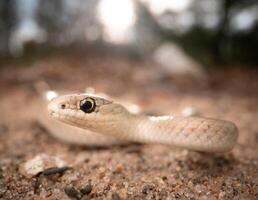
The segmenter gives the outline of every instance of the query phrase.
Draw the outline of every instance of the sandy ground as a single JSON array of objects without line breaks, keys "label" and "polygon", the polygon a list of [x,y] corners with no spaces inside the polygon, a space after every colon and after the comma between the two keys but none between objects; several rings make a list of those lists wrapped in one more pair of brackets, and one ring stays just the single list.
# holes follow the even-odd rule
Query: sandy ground
[{"label": "sandy ground", "polygon": [[[32,62],[20,64],[7,64],[0,67],[0,199],[111,199],[115,200],[124,199],[213,199],[258,199],[258,71],[243,69],[230,69],[212,72],[210,77],[206,80],[192,80],[185,78],[175,78],[162,74],[154,65],[131,61],[121,58],[111,58],[107,56],[82,55],[64,56],[59,55],[40,59]],[[104,92],[116,98],[132,102],[140,105],[144,112],[151,114],[180,114],[183,109],[190,106],[194,108],[203,115],[210,117],[216,117],[234,121],[239,128],[239,140],[233,151],[225,154],[203,154],[160,145],[143,145],[138,144],[116,145],[104,147],[79,147],[61,143],[49,135],[45,128],[38,124],[35,116],[42,114],[34,108],[46,108],[38,102],[39,96],[35,90],[35,83],[41,80],[49,83],[52,88],[60,90],[82,91],[87,87],[93,87],[99,92]],[[29,160],[38,155],[55,156],[66,162],[67,168],[50,170],[29,177],[21,171],[21,167]]]}]

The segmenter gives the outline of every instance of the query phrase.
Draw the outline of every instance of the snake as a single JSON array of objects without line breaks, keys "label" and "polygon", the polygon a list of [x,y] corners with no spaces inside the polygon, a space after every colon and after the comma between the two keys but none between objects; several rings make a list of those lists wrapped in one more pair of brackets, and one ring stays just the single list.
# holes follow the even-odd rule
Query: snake
[{"label": "snake", "polygon": [[[58,127],[61,127],[70,133],[68,138],[64,132],[55,130],[55,136],[69,143],[90,144],[97,141],[100,144],[111,143],[119,141],[128,141],[132,142],[169,145],[195,151],[213,153],[221,153],[229,151],[235,146],[238,136],[238,128],[233,122],[225,120],[194,116],[189,117],[179,116],[151,116],[138,113],[138,114],[131,112],[121,104],[113,100],[96,95],[84,93],[62,95],[54,98],[48,103],[47,108],[48,113],[51,119],[58,122]],[[92,137],[95,138],[93,142]]]}]

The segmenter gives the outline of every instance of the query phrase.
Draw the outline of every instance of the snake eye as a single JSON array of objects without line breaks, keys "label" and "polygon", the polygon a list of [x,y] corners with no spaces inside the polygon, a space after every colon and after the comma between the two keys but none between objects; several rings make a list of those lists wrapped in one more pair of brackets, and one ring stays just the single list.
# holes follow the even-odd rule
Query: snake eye
[{"label": "snake eye", "polygon": [[95,100],[89,97],[86,98],[81,101],[80,102],[80,108],[83,112],[88,113],[90,113],[94,111],[96,106]]}]

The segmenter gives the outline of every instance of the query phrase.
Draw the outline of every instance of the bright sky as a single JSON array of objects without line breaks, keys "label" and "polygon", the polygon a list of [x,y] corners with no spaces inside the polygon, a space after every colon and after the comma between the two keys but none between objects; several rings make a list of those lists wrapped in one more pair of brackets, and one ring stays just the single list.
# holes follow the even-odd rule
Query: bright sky
[{"label": "bright sky", "polygon": [[130,30],[131,28],[134,24],[136,19],[135,14],[134,8],[133,1],[129,0],[101,0],[98,6],[98,15],[100,20],[103,24],[105,29],[105,40],[110,42],[121,43],[126,43],[128,39],[128,34],[130,34]]}]

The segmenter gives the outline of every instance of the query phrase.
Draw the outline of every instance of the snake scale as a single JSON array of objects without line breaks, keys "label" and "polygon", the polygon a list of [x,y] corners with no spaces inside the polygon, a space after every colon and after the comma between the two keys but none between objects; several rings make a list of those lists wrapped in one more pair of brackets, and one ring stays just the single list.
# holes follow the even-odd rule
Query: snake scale
[{"label": "snake scale", "polygon": [[[205,152],[223,152],[230,151],[234,146],[238,137],[238,131],[236,125],[229,121],[217,119],[200,117],[151,116],[140,114],[134,114],[128,111],[125,107],[120,104],[96,95],[86,94],[71,94],[57,97],[50,101],[48,105],[48,112],[51,117],[57,121],[62,122],[71,126],[64,125],[60,123],[58,124],[59,128],[63,126],[69,133],[69,137],[60,131],[54,130],[55,136],[67,142],[82,144],[92,144],[97,140],[98,144],[112,143],[118,141],[132,141],[144,143],[152,143],[165,144],[185,148],[191,150]],[[77,128],[73,130],[71,125]]]}]

